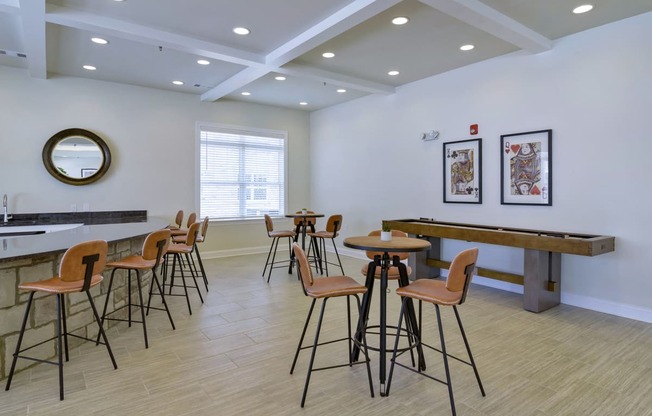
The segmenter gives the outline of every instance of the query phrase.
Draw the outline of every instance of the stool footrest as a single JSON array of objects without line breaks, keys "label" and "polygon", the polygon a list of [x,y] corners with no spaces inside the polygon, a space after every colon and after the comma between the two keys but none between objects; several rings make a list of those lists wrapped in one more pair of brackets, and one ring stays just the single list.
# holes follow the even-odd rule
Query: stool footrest
[{"label": "stool footrest", "polygon": [[365,364],[371,361],[368,358],[367,360],[351,362],[352,363],[347,363],[317,368],[312,368],[312,372],[330,369],[345,367],[349,367],[353,365],[361,364]]},{"label": "stool footrest", "polygon": [[[448,383],[444,381],[430,375],[424,372],[406,365],[398,362],[395,360],[389,360],[391,361],[396,365],[411,371],[417,374],[419,374],[425,377],[433,380],[445,385],[448,385]],[[397,357],[398,359],[398,354]]]},{"label": "stool footrest", "polygon": [[138,323],[143,323],[143,321],[139,321],[134,319],[130,319],[114,318],[109,318],[107,313],[107,317],[103,318],[106,320],[117,321],[125,322]]}]

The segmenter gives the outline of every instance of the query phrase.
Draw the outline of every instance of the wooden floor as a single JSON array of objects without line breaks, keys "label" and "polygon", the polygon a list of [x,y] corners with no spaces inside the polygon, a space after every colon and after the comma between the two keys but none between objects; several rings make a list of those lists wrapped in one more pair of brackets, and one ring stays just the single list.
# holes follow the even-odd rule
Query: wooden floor
[{"label": "wooden floor", "polygon": [[[108,331],[119,367],[114,371],[105,349],[87,343],[74,350],[65,368],[66,400],[58,401],[57,367],[40,364],[15,376],[11,391],[0,391],[0,415],[320,415],[450,415],[446,386],[397,368],[389,397],[378,396],[378,354],[372,353],[376,398],[370,398],[364,365],[313,373],[305,409],[299,407],[309,353],[301,355],[295,375],[288,374],[293,354],[309,305],[295,276],[276,268],[268,285],[261,276],[264,254],[206,261],[211,287],[203,305],[193,296],[193,315],[189,317],[184,298],[170,298],[177,327],[173,332],[163,312],[152,312],[148,321],[151,347],[145,350],[140,325],[129,328],[124,323]],[[451,368],[458,414],[507,416],[594,415],[652,415],[652,325],[563,305],[538,315],[522,310],[520,295],[473,285],[466,303],[459,309],[488,395],[482,398],[470,367],[454,362]],[[344,300],[330,300],[322,337],[346,334]],[[450,309],[444,311],[449,350],[463,356],[463,347]],[[326,365],[342,361],[346,356],[345,344],[333,344],[318,350],[318,362]],[[434,312],[428,308],[423,320],[427,340],[436,345]],[[346,258],[345,270],[362,283],[359,270],[364,261]],[[387,319],[393,324],[397,320],[399,301],[391,289]],[[427,356],[428,368],[442,377],[441,359],[434,353]],[[377,299],[376,295],[371,320],[377,319]]]}]

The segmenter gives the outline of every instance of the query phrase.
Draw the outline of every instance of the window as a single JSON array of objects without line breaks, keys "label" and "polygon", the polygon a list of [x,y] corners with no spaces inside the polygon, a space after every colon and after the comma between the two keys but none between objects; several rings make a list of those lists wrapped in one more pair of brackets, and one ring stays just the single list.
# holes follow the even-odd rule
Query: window
[{"label": "window", "polygon": [[200,217],[208,216],[213,220],[220,220],[258,218],[266,214],[274,216],[285,212],[286,152],[287,132],[266,130],[235,126],[200,123],[198,127],[199,153],[199,207]]}]

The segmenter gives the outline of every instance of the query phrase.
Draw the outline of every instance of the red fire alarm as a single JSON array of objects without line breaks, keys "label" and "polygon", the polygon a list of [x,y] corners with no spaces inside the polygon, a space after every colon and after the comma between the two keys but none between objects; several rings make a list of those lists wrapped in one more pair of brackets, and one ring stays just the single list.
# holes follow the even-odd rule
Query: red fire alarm
[{"label": "red fire alarm", "polygon": [[478,134],[478,124],[473,124],[471,125],[470,126],[470,133],[471,135],[475,135]]}]

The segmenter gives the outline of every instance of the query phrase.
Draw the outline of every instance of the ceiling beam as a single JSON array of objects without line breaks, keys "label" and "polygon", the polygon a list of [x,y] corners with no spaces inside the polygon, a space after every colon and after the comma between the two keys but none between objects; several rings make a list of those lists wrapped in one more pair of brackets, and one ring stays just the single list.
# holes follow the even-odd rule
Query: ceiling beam
[{"label": "ceiling beam", "polygon": [[[257,72],[260,78],[270,72],[277,71],[280,67],[317,46],[352,28],[362,22],[384,11],[403,0],[354,0],[353,2],[328,17],[284,44],[267,55],[265,60],[267,67],[267,71],[250,71],[249,68],[244,70],[245,74],[240,77],[237,74],[209,91],[202,95],[202,101],[216,100],[238,89],[255,80],[250,77]],[[294,75],[300,76],[304,71],[297,71]],[[349,88],[356,88],[352,82]],[[370,81],[360,81],[361,85]],[[384,87],[393,88],[388,86]]]},{"label": "ceiling beam", "polygon": [[324,70],[301,64],[289,63],[284,66],[273,71],[281,74],[314,80],[352,89],[373,94],[380,94],[389,95],[395,93],[395,87],[388,85],[348,76],[342,74]]},{"label": "ceiling beam", "polygon": [[269,69],[261,67],[249,67],[239,72],[210,90],[201,95],[201,101],[215,101],[243,87],[269,73]]},{"label": "ceiling beam", "polygon": [[403,0],[356,0],[346,6],[302,33],[267,55],[266,61],[268,65],[275,67],[279,67],[298,57],[340,34],[352,28],[374,16],[401,2]]},{"label": "ceiling beam", "polygon": [[553,42],[544,36],[534,31],[515,20],[505,15],[477,0],[419,0],[420,2],[436,9],[461,21],[484,31],[496,37],[528,51],[532,53],[538,53],[547,51],[552,49]]},{"label": "ceiling beam", "polygon": [[46,30],[45,11],[46,9],[45,0],[20,0],[20,15],[22,20],[23,36],[25,50],[24,51],[27,56],[28,68],[30,75],[35,78],[43,79],[47,78]]},{"label": "ceiling beam", "polygon": [[99,34],[108,35],[155,46],[160,46],[186,53],[193,54],[226,62],[248,66],[259,67],[264,65],[264,57],[260,55],[251,53],[222,45],[152,28],[77,10],[50,5],[46,17],[48,22],[77,29],[95,32]]}]

